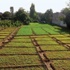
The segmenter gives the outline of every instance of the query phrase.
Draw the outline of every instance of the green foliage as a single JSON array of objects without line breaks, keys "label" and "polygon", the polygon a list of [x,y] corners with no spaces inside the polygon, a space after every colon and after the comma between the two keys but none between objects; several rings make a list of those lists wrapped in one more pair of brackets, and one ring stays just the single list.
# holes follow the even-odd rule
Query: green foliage
[{"label": "green foliage", "polygon": [[61,14],[62,13],[65,15],[67,15],[69,11],[69,8],[65,8],[61,10]]},{"label": "green foliage", "polygon": [[24,24],[28,25],[30,21],[30,19],[28,15],[24,10],[25,9],[21,8],[15,13],[14,17],[14,21],[18,21],[17,20],[23,23]]},{"label": "green foliage", "polygon": [[7,11],[2,14],[2,19],[6,20],[4,19],[10,19],[11,17],[11,13]]},{"label": "green foliage", "polygon": [[19,21],[17,21],[12,24],[11,25],[11,20],[1,20],[0,22],[0,26],[6,28],[4,27],[8,27],[19,26],[23,24]]},{"label": "green foliage", "polygon": [[52,23],[52,19],[53,13],[52,9],[50,9],[46,11],[44,15],[45,19],[45,22],[48,23]]},{"label": "green foliage", "polygon": [[11,21],[9,20],[1,20],[0,22],[0,26],[3,27],[10,27],[11,25]]}]

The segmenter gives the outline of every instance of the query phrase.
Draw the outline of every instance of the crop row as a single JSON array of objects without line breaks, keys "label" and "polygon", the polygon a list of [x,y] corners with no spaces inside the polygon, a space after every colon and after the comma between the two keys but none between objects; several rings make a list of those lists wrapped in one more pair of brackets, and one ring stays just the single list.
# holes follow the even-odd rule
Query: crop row
[{"label": "crop row", "polygon": [[1,68],[0,70],[14,70],[12,69],[17,70],[45,70],[43,66],[37,66],[33,67],[29,67],[17,68]]},{"label": "crop row", "polygon": [[0,50],[0,55],[4,55],[13,54],[19,55],[17,54],[37,54],[36,49],[34,48],[4,48]]},{"label": "crop row", "polygon": [[39,35],[42,34],[40,35],[45,34],[49,34],[41,28],[40,27],[38,28],[33,28],[33,30],[36,35]]},{"label": "crop row", "polygon": [[67,33],[65,29],[63,32],[61,27],[57,27],[55,28],[54,26],[47,24],[42,25],[44,24],[40,24],[36,23],[38,24],[34,24],[30,23],[32,24],[25,26],[25,25],[21,27],[17,34],[18,35],[31,35],[36,34],[37,35],[50,34],[55,34],[53,35],[62,34],[67,34],[65,33],[70,34],[68,33]]},{"label": "crop row", "polygon": [[50,44],[52,45],[40,45],[41,49],[44,51],[58,51],[67,50],[64,46],[60,45],[54,45]]},{"label": "crop row", "polygon": [[70,49],[69,45],[70,47],[70,37],[66,35],[51,35],[49,36],[54,37],[62,43],[66,44],[66,46],[67,44]]},{"label": "crop row", "polygon": [[49,52],[51,51],[46,51],[45,53],[48,58],[51,59],[65,59],[70,58],[70,54],[69,56],[70,52],[70,51],[53,51]]},{"label": "crop row", "polygon": [[[50,63],[51,65],[53,65],[51,66],[54,70],[70,70],[70,51],[62,45],[60,45],[55,41],[51,38],[50,37],[55,37],[56,38],[56,37],[62,39],[62,41],[66,42],[67,41],[67,39],[66,39],[67,37],[65,35],[50,35],[50,37],[49,36],[48,37],[42,37],[42,36],[40,37],[39,36],[34,37],[38,44],[39,44],[40,49],[42,49],[40,51],[42,50],[42,51],[44,51],[44,55],[45,55],[46,59],[49,59],[51,61],[47,63]],[[68,42],[69,42],[69,39],[68,39]],[[65,41],[64,38],[65,38]],[[56,43],[57,43],[57,44]],[[52,66],[53,66],[53,67]]]},{"label": "crop row", "polygon": [[11,66],[9,67],[14,66],[25,66],[38,65],[43,65],[41,61],[42,60],[40,60],[38,55],[31,55],[33,56],[27,55],[22,56],[24,55],[16,55],[10,56],[12,55],[8,56],[1,56],[0,59],[0,67],[7,67]]},{"label": "crop row", "polygon": [[55,70],[70,70],[70,60],[52,60],[52,65],[54,66]]},{"label": "crop row", "polygon": [[7,44],[6,43],[5,47],[11,47],[9,48],[16,47],[20,47],[18,48],[23,47],[24,48],[29,47],[33,47],[35,46],[31,43],[27,43],[19,42],[21,43],[15,42],[11,42]]},{"label": "crop row", "polygon": [[9,27],[9,28],[4,29],[0,31],[0,41],[1,41],[5,38],[12,32],[14,32],[12,31],[16,29],[14,27],[12,28]]}]

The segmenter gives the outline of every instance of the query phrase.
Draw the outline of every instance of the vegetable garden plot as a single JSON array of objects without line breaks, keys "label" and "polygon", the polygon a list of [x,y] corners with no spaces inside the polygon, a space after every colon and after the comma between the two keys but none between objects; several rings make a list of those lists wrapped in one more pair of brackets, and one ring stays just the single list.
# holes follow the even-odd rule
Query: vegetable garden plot
[{"label": "vegetable garden plot", "polygon": [[70,34],[63,34],[68,37],[69,35],[70,37]]},{"label": "vegetable garden plot", "polygon": [[15,36],[14,39],[29,39],[29,36]]},{"label": "vegetable garden plot", "polygon": [[24,26],[22,27],[21,27],[17,33],[17,35],[33,35],[31,28],[29,28]]},{"label": "vegetable garden plot", "polygon": [[13,66],[11,67],[16,66],[26,66],[39,65],[43,65],[38,55],[31,55],[33,56],[27,55],[22,56],[24,55],[14,55],[12,56],[1,56],[0,59],[0,67],[9,67]]},{"label": "vegetable garden plot", "polygon": [[40,45],[41,49],[44,51],[56,51],[67,50],[64,46],[60,45],[47,45],[43,46],[45,45]]},{"label": "vegetable garden plot", "polygon": [[69,41],[70,39],[69,37],[64,37],[66,38],[56,38],[59,40],[64,41],[62,40],[66,41]]},{"label": "vegetable garden plot", "polygon": [[[16,55],[20,54],[37,54],[36,49],[34,48],[2,48],[0,51],[0,55],[13,55],[11,54],[15,55],[16,53]],[[24,56],[25,55],[23,55],[23,56]]]},{"label": "vegetable garden plot", "polygon": [[0,70],[45,70],[45,67],[43,66],[33,66],[35,67],[31,66],[33,67],[29,67],[19,68],[1,68]]},{"label": "vegetable garden plot", "polygon": [[5,29],[1,31],[0,32],[0,41],[1,41],[9,35],[15,28],[9,28]]},{"label": "vegetable garden plot", "polygon": [[6,46],[29,46],[27,45],[32,46],[34,45],[31,43],[27,43],[19,42],[21,43],[13,42],[8,42],[10,43],[6,44]]},{"label": "vegetable garden plot", "polygon": [[4,36],[9,34],[8,33],[0,33],[0,36]]},{"label": "vegetable garden plot", "polygon": [[35,38],[35,40],[40,41],[49,41],[49,40],[53,41],[53,39],[48,37],[44,37],[46,38]]},{"label": "vegetable garden plot", "polygon": [[50,30],[50,28],[43,28],[44,30],[51,34],[61,34],[59,32],[55,31],[51,30],[53,29]]},{"label": "vegetable garden plot", "polygon": [[23,42],[19,43],[11,42],[5,45],[5,47],[7,47],[14,48],[12,47],[17,48],[28,48],[33,47],[34,49],[34,45],[31,43],[21,43]]},{"label": "vegetable garden plot", "polygon": [[0,36],[0,39],[4,39],[6,36],[7,35],[3,36]]},{"label": "vegetable garden plot", "polygon": [[49,35],[50,37],[61,38],[65,38],[67,36],[61,35]]},{"label": "vegetable garden plot", "polygon": [[34,33],[37,35],[48,34],[48,33],[41,28],[33,28]]},{"label": "vegetable garden plot", "polygon": [[58,44],[58,43],[54,41],[50,41],[46,40],[48,41],[37,41],[38,44],[42,45],[53,44]]},{"label": "vegetable garden plot", "polygon": [[52,60],[53,59],[70,59],[70,51],[53,51],[49,52],[51,51],[46,51],[45,53],[47,57],[48,58]]},{"label": "vegetable garden plot", "polygon": [[5,30],[0,31],[0,33],[5,33],[3,32],[8,33],[9,33],[9,32],[14,30],[15,28],[14,27],[12,28],[8,27],[10,28],[3,29]]},{"label": "vegetable garden plot", "polygon": [[30,39],[26,39],[21,38],[17,39],[14,39],[10,42],[19,42],[17,43],[22,42],[20,43],[24,42],[22,43],[28,42],[26,43],[30,42],[31,44],[31,40]]},{"label": "vegetable garden plot", "polygon": [[55,69],[56,70],[70,70],[70,60],[52,60],[52,64]]},{"label": "vegetable garden plot", "polygon": [[46,35],[38,35],[40,36],[36,35],[38,36],[34,35],[36,36],[30,36],[33,38],[48,38],[48,36]]},{"label": "vegetable garden plot", "polygon": [[66,43],[70,43],[70,40],[65,40],[67,41],[63,40],[60,42]]}]

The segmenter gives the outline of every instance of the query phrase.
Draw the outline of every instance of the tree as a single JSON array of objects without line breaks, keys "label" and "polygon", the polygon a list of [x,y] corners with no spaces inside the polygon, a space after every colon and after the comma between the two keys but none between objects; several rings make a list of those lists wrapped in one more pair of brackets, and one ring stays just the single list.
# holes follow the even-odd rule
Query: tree
[{"label": "tree", "polygon": [[14,11],[14,7],[10,7],[11,17],[11,24],[13,24],[13,19]]},{"label": "tree", "polygon": [[66,14],[65,21],[66,23],[68,28],[70,29],[70,0],[69,0],[67,13]]},{"label": "tree", "polygon": [[44,13],[37,13],[38,17],[38,20],[40,23],[44,23],[45,19],[44,17]]},{"label": "tree", "polygon": [[35,10],[35,6],[32,2],[30,9],[30,17],[32,21],[37,21],[38,17],[37,18],[37,14]]},{"label": "tree", "polygon": [[67,15],[68,11],[69,13],[69,8],[65,8],[61,10],[61,14],[62,13],[65,15]]},{"label": "tree", "polygon": [[10,19],[11,17],[11,13],[9,11],[5,11],[7,12],[4,12],[2,16],[3,16],[3,19]]},{"label": "tree", "polygon": [[0,21],[3,17],[1,11],[0,13]]},{"label": "tree", "polygon": [[70,28],[70,11],[66,16],[65,21],[67,25],[68,28]]},{"label": "tree", "polygon": [[52,23],[52,19],[53,13],[52,9],[48,9],[45,13],[44,15],[45,19],[45,22],[48,23]]},{"label": "tree", "polygon": [[28,14],[25,12],[23,8],[21,8],[15,13],[14,17],[14,21],[18,21],[17,20],[22,22],[24,24],[29,24],[30,19],[29,18]]}]

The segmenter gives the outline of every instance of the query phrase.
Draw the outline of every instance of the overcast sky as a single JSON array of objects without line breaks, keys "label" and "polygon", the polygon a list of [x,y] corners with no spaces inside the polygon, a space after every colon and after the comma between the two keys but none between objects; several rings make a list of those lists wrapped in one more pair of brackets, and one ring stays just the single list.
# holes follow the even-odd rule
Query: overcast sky
[{"label": "overcast sky", "polygon": [[53,12],[59,12],[64,8],[66,7],[69,0],[0,0],[0,12],[10,11],[9,7],[10,9],[10,6],[13,6],[14,7],[14,11],[16,11],[21,7],[22,7],[27,11],[31,10],[30,9],[31,3],[34,3],[35,4],[35,8],[37,12],[43,12],[43,14],[46,10],[51,8],[52,10],[53,8]]}]

